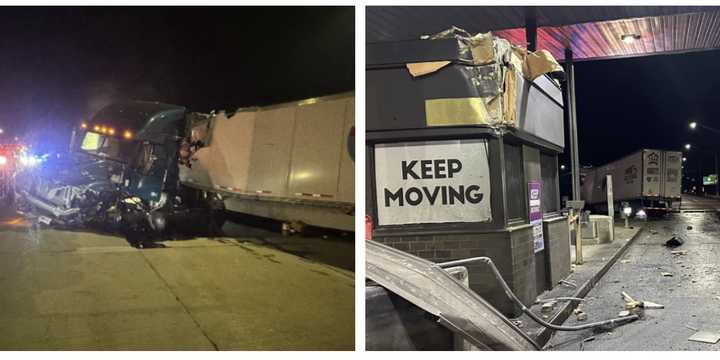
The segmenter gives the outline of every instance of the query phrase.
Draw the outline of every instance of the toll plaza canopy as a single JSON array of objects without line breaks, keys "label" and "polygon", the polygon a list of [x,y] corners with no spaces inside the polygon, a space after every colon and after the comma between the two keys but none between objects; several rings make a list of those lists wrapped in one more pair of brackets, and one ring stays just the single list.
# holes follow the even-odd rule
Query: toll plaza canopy
[{"label": "toll plaza canopy", "polygon": [[[454,26],[464,29],[471,33],[492,31],[496,35],[519,45],[527,44],[525,27],[531,23],[537,26],[537,49],[549,50],[558,61],[564,60],[566,48],[571,48],[574,61],[606,59],[708,50],[720,48],[720,7],[686,6],[573,6],[554,7],[550,6],[526,7],[518,6],[440,7],[382,6],[384,7],[366,7],[366,42],[396,41],[418,39],[423,35],[434,34]],[[635,41],[622,41],[630,36]]]}]

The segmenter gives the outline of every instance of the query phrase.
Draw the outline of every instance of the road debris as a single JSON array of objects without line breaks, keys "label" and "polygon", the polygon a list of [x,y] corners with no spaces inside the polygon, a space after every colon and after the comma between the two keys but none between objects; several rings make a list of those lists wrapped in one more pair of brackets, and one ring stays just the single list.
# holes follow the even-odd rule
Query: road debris
[{"label": "road debris", "polygon": [[587,319],[587,313],[586,313],[582,311],[578,311],[580,312],[576,313],[576,317],[577,321],[586,321]]},{"label": "road debris", "polygon": [[704,331],[698,331],[688,338],[689,342],[690,341],[700,342],[713,344],[717,343],[720,339],[720,333],[716,332]]},{"label": "road debris", "polygon": [[520,320],[511,320],[514,325],[519,328],[522,328],[524,325],[522,321]]},{"label": "road debris", "polygon": [[623,299],[625,302],[626,306],[625,306],[627,310],[631,310],[636,308],[640,306],[641,302],[637,301],[630,296],[630,295],[625,292],[622,292],[621,295]]},{"label": "road debris", "polygon": [[624,259],[619,262],[624,263],[628,263],[631,261],[627,259]]},{"label": "road debris", "polygon": [[686,324],[685,326],[684,324],[685,327],[689,329],[697,332],[698,330],[699,332],[699,329]]},{"label": "road debris", "polygon": [[671,251],[671,254],[674,255],[687,255],[688,251],[686,250],[677,250],[675,251]]},{"label": "road debris", "polygon": [[628,316],[630,315],[630,311],[626,310],[625,310],[618,312],[618,317],[623,317]]},{"label": "road debris", "polygon": [[589,337],[584,339],[580,342],[579,347],[579,351],[583,351],[584,349],[584,343],[589,342],[595,340],[595,336],[591,336]]},{"label": "road debris", "polygon": [[561,284],[575,288],[577,288],[577,284],[574,283],[570,281],[564,280],[560,280],[559,283]]},{"label": "road debris", "polygon": [[664,305],[659,304],[648,301],[643,301],[641,306],[646,309],[664,309]]},{"label": "road debris", "polygon": [[688,230],[692,230],[693,228],[693,227],[689,225],[685,228]]},{"label": "road debris", "polygon": [[668,272],[661,272],[661,275],[665,277],[672,277],[673,275],[672,273]]},{"label": "road debris", "polygon": [[633,298],[628,294],[626,292],[622,292],[621,295],[626,305],[626,310],[632,311],[637,308],[652,309],[664,309],[664,305],[663,305],[648,301],[638,301]]},{"label": "road debris", "polygon": [[681,237],[676,235],[673,235],[667,242],[666,240],[665,246],[670,247],[677,247],[683,245],[685,241],[686,240]]},{"label": "road debris", "polygon": [[553,312],[555,308],[556,302],[554,301],[550,301],[542,304],[541,311],[544,314],[548,314]]},{"label": "road debris", "polygon": [[555,298],[549,298],[543,299],[537,298],[535,303],[538,304],[550,302],[562,302],[566,301],[568,302],[573,301],[584,302],[585,300],[584,298],[572,297],[557,297]]}]

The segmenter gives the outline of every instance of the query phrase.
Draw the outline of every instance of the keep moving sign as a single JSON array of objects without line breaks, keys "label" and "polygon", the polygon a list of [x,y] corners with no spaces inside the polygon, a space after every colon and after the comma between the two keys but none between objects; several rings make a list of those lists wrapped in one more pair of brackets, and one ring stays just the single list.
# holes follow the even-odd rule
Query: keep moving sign
[{"label": "keep moving sign", "polygon": [[378,225],[392,225],[428,223],[473,222],[486,222],[492,219],[490,203],[490,187],[487,142],[481,139],[459,140],[380,144],[375,146],[376,199],[378,210]]}]

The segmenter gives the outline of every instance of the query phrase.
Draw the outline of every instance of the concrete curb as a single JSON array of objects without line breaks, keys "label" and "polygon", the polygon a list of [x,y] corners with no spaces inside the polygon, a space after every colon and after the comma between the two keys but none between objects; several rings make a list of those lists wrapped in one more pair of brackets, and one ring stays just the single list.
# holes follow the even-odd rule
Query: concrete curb
[{"label": "concrete curb", "polygon": [[[634,242],[640,235],[644,231],[644,227],[641,227],[638,232],[621,247],[609,260],[603,267],[588,280],[580,286],[572,296],[573,297],[584,298],[597,283],[609,270]],[[565,322],[572,313],[573,309],[576,307],[574,300],[563,304],[561,311],[556,314],[549,322],[556,325],[559,325]],[[544,347],[550,339],[554,332],[554,331],[548,328],[543,328],[543,329],[536,338],[536,342],[542,347]]]}]

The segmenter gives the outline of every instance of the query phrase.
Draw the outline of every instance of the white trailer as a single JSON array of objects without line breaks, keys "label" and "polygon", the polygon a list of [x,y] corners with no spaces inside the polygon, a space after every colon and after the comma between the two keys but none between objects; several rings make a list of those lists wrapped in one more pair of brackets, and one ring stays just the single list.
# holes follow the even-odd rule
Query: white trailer
[{"label": "white trailer", "polygon": [[200,141],[202,145],[193,154],[190,161],[191,167],[181,166],[180,180],[186,186],[216,194],[223,200],[226,210],[287,222],[300,221],[308,225],[348,231],[354,230],[354,92],[264,107],[243,108],[230,115],[224,112],[196,119],[191,126],[193,140]]},{"label": "white trailer", "polygon": [[602,166],[585,169],[581,172],[582,184],[582,197],[586,204],[599,208],[605,208],[607,204],[607,192],[606,175],[612,175],[613,181],[613,195],[615,202],[629,202],[635,210],[643,209],[647,211],[672,211],[673,207],[679,207],[681,196],[682,166],[682,152],[648,149],[642,149],[623,158]]}]

